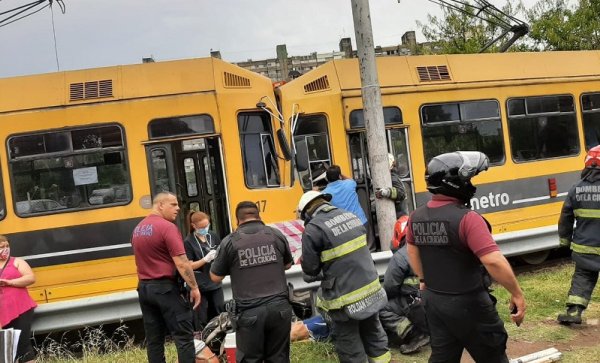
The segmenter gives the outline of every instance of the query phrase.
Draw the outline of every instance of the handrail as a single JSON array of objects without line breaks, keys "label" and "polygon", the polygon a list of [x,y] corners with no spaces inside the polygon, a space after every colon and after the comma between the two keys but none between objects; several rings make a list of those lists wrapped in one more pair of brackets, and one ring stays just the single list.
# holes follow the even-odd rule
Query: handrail
[{"label": "handrail", "polygon": [[[75,329],[83,327],[132,320],[141,318],[141,312],[136,291],[128,291],[78,299],[43,304],[36,308],[32,329],[37,334]],[[520,231],[498,234],[494,236],[504,255],[513,256],[555,248],[559,246],[556,226],[549,226]],[[319,282],[306,283],[303,279],[300,265],[293,265],[286,273],[287,281],[293,284],[295,291],[303,291],[315,289],[319,286]],[[392,255],[390,251],[372,253],[373,259],[379,275],[383,276]],[[223,287],[225,300],[231,299],[231,289],[230,280],[227,276],[223,281]]]}]

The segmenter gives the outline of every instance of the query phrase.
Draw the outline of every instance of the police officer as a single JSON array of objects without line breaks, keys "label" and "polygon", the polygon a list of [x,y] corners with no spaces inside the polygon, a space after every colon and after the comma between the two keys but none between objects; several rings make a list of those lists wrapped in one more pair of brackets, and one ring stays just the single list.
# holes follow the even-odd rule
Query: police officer
[{"label": "police officer", "polygon": [[[561,246],[570,247],[572,251],[572,258],[575,263],[575,269],[566,303],[567,307],[566,312],[558,315],[558,321],[563,324],[578,324],[582,322],[581,315],[588,305],[593,291],[597,282],[600,268],[600,240],[598,236],[600,232],[600,177],[600,146],[595,146],[588,151],[580,181],[571,188],[563,205],[558,225],[558,230]],[[576,221],[576,228],[573,227]]]},{"label": "police officer", "polygon": [[420,280],[431,339],[430,363],[443,362],[447,363],[460,362],[464,347],[476,362],[494,363],[507,362],[506,349],[507,334],[495,308],[495,298],[488,293],[485,273],[482,264],[493,278],[510,292],[511,319],[518,325],[522,322],[525,312],[525,300],[520,287],[508,262],[499,250],[491,234],[489,225],[480,215],[469,208],[471,199],[477,189],[471,184],[471,178],[488,168],[489,160],[482,152],[459,152],[437,155],[428,164],[426,174],[427,188],[434,196],[427,204],[416,209],[411,215],[407,231],[408,252],[411,265]]},{"label": "police officer", "polygon": [[429,343],[429,336],[424,308],[420,300],[419,285],[419,280],[409,265],[406,245],[405,232],[399,240],[399,247],[390,260],[384,276],[384,287],[389,302],[379,313],[380,320],[388,336],[390,343],[399,344],[401,353],[410,355]]},{"label": "police officer", "polygon": [[305,223],[305,229],[302,238],[302,270],[307,276],[321,278],[321,286],[317,299],[317,307],[325,312],[325,316],[333,326],[333,341],[341,363],[350,362],[389,362],[391,358],[387,345],[387,337],[379,320],[378,312],[387,302],[385,292],[382,288],[367,245],[365,228],[360,219],[350,212],[334,207],[327,202],[331,200],[331,195],[308,190],[300,199],[298,209],[301,218]]},{"label": "police officer", "polygon": [[165,362],[164,349],[165,337],[169,331],[177,348],[179,363],[195,363],[195,349],[193,341],[192,310],[186,298],[180,294],[180,289],[177,285],[174,273],[176,269],[191,289],[190,296],[194,310],[200,303],[200,295],[191,264],[187,258],[181,234],[174,222],[179,211],[178,201],[174,193],[162,192],[155,196],[151,214],[142,220],[134,229],[131,241],[139,279],[138,292],[147,344],[147,356],[150,363]]},{"label": "police officer", "polygon": [[293,259],[286,239],[280,231],[264,225],[260,218],[258,207],[253,202],[245,201],[238,204],[235,211],[238,225],[237,230],[224,238],[217,250],[217,254],[211,268],[211,279],[219,284],[226,275],[231,275],[231,284],[235,308],[233,321],[236,331],[236,362],[289,362],[291,320],[292,316],[292,308],[289,301],[285,271],[291,267]]}]

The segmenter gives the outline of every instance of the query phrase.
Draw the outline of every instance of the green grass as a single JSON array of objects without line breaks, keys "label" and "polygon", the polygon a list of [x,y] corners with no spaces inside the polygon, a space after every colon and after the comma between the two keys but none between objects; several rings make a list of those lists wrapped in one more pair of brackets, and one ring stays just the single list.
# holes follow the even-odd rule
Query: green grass
[{"label": "green grass", "polygon": [[[557,314],[563,311],[573,271],[573,265],[569,263],[556,267],[548,268],[530,273],[519,274],[518,279],[525,294],[527,305],[526,321],[520,327],[516,327],[510,320],[508,311],[509,295],[505,289],[496,285],[494,294],[498,299],[498,310],[512,341],[542,342],[552,344],[556,343],[575,346],[571,349],[564,349],[562,362],[591,362],[600,361],[600,346],[585,346],[577,347],[577,330],[557,324],[555,320]],[[125,332],[117,330],[116,336],[108,337],[99,329],[86,330],[78,343],[67,345],[50,340],[43,342],[39,363],[92,362],[146,362],[146,350],[135,345]],[[291,344],[291,362],[306,362],[333,363],[338,361],[332,343],[299,342]],[[392,350],[393,361],[412,363],[426,363],[430,352],[428,348],[415,355],[407,356],[402,355],[396,350]],[[600,292],[595,292],[590,305],[583,316],[600,317]],[[176,351],[173,344],[166,344],[167,362],[174,362],[176,358]],[[70,353],[77,350],[78,354]]]}]

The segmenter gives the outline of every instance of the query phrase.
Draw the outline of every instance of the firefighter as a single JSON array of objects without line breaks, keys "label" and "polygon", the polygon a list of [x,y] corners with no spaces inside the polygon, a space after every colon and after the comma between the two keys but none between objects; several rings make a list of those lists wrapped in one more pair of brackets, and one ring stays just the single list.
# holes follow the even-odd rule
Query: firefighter
[{"label": "firefighter", "polygon": [[501,253],[490,232],[491,228],[484,218],[470,208],[470,201],[476,190],[470,179],[488,167],[489,159],[481,152],[459,152],[437,155],[428,164],[426,172],[427,189],[433,194],[432,200],[412,212],[407,229],[408,252],[411,266],[419,278],[430,332],[432,350],[429,362],[459,363],[465,348],[476,362],[496,363],[507,362],[506,349],[507,333],[495,307],[495,298],[488,293],[489,279],[487,273],[510,292],[511,319],[518,325],[523,321],[526,306],[522,291],[506,258]]},{"label": "firefighter", "polygon": [[400,175],[397,170],[396,162],[392,153],[388,153],[388,158],[390,174],[391,175],[392,187],[388,188],[378,188],[375,194],[376,198],[386,198],[391,200],[395,203],[396,218],[399,218],[403,215],[408,215],[408,210],[406,204],[406,192]]},{"label": "firefighter", "polygon": [[561,246],[568,247],[572,250],[572,258],[575,263],[575,269],[566,303],[566,312],[558,315],[558,321],[563,324],[578,324],[582,323],[581,314],[586,309],[598,279],[600,267],[600,240],[598,236],[600,232],[600,176],[600,146],[595,146],[589,150],[585,162],[585,166],[581,174],[581,180],[570,189],[563,205],[558,224],[558,230]]},{"label": "firefighter", "polygon": [[384,277],[384,287],[389,302],[379,313],[380,320],[388,336],[389,343],[399,345],[402,354],[412,354],[430,342],[424,308],[421,302],[418,277],[413,272],[409,264],[405,240],[406,230],[406,223],[398,219],[394,235],[394,243],[396,249],[388,264]]},{"label": "firefighter", "polygon": [[386,294],[382,287],[367,245],[365,227],[355,214],[330,205],[331,195],[309,190],[300,198],[298,209],[301,218],[305,224],[305,230],[302,237],[302,260],[301,264],[303,272],[310,277],[320,277],[321,287],[317,297],[317,307],[326,312],[325,316],[333,326],[332,337],[340,362],[390,362],[391,355],[387,347],[387,337],[379,320],[378,312],[387,302]]}]

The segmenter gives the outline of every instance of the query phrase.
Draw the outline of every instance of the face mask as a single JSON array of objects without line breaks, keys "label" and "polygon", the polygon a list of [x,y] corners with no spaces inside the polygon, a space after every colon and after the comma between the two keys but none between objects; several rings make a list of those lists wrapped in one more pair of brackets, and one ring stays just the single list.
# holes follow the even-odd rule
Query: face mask
[{"label": "face mask", "polygon": [[208,234],[209,230],[210,224],[204,228],[200,228],[196,229],[196,233],[197,233],[204,236]]},{"label": "face mask", "polygon": [[8,258],[10,255],[10,249],[9,247],[5,247],[7,248],[0,249],[0,259],[4,259],[2,260],[8,259]]}]

